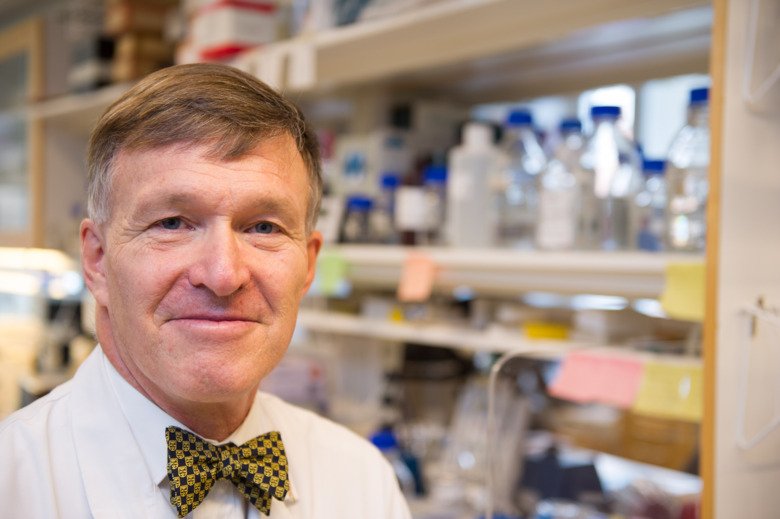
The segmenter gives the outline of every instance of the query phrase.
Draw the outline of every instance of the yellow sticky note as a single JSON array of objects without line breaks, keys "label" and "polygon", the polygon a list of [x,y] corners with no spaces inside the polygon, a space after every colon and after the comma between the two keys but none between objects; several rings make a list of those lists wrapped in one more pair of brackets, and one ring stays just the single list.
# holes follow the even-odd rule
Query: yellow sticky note
[{"label": "yellow sticky note", "polygon": [[416,253],[411,253],[406,258],[403,265],[398,287],[397,292],[397,297],[399,301],[406,302],[423,302],[429,299],[433,288],[436,271],[436,265],[432,259],[424,254]]},{"label": "yellow sticky note", "polygon": [[318,292],[324,295],[331,296],[342,296],[349,292],[349,284],[347,278],[347,273],[348,265],[345,259],[337,253],[324,251],[320,255],[317,264],[315,287]]},{"label": "yellow sticky note", "polygon": [[667,315],[673,318],[694,321],[702,321],[704,316],[705,290],[705,264],[701,263],[671,263],[666,266],[665,287],[660,300],[662,306]]},{"label": "yellow sticky note", "polygon": [[700,421],[703,407],[702,371],[701,366],[693,365],[681,365],[657,362],[646,362],[643,379],[633,409],[636,413],[649,415],[657,417],[694,421]]}]

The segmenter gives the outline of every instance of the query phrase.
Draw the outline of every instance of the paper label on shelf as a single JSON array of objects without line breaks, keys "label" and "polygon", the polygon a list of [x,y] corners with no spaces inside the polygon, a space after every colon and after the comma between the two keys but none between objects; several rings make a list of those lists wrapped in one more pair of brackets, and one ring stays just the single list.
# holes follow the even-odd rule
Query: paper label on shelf
[{"label": "paper label on shelf", "polygon": [[436,265],[432,259],[424,254],[416,253],[412,253],[407,256],[403,265],[397,291],[397,297],[400,302],[423,302],[429,299],[432,292],[436,271]]},{"label": "paper label on shelf", "polygon": [[639,360],[582,352],[575,352],[566,356],[560,368],[558,375],[551,386],[549,392],[556,397],[579,402],[597,402],[624,408],[630,407],[634,402],[642,379],[643,365]]},{"label": "paper label on shelf", "polygon": [[673,318],[694,321],[702,321],[704,316],[705,288],[705,263],[671,263],[666,266],[665,286],[661,299],[661,305],[668,316]]},{"label": "paper label on shelf", "polygon": [[692,421],[700,421],[702,414],[703,401],[702,378],[702,370],[701,366],[692,365],[688,366],[657,362],[647,362],[645,366],[644,375],[637,399],[633,407],[633,412],[659,417]]},{"label": "paper label on shelf", "polygon": [[348,294],[350,287],[346,276],[348,265],[345,259],[337,253],[333,252],[323,251],[318,258],[315,282],[313,286],[313,291],[320,294],[328,296],[343,296]]}]

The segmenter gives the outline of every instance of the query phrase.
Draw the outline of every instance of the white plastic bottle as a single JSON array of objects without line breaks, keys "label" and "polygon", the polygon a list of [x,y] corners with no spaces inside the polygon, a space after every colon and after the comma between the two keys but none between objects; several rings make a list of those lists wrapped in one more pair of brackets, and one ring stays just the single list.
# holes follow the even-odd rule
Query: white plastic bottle
[{"label": "white plastic bottle", "polygon": [[666,232],[666,184],[664,175],[665,167],[665,160],[643,160],[643,173],[645,180],[643,189],[635,196],[632,208],[632,233],[636,241],[636,247],[641,250],[654,251],[664,250],[664,243]]},{"label": "white plastic bottle", "polygon": [[[575,119],[565,119],[559,126],[561,140],[553,152],[553,156],[539,177],[539,200],[535,242],[537,247],[544,250],[567,250],[575,248],[579,240],[580,224],[583,206],[583,191],[581,167],[579,163],[584,144],[580,122]],[[591,192],[593,186],[589,186]]]},{"label": "white plastic bottle", "polygon": [[619,106],[595,106],[590,110],[594,125],[594,129],[587,142],[581,163],[585,171],[592,176],[594,195],[596,199],[597,213],[594,224],[598,249],[611,250],[628,249],[633,248],[634,242],[630,233],[629,210],[634,195],[641,189],[642,183],[639,154],[633,141],[623,134],[617,124],[621,111]]},{"label": "white plastic bottle", "polygon": [[532,114],[526,110],[515,110],[510,113],[506,122],[502,146],[507,157],[506,166],[495,187],[498,212],[498,240],[500,246],[524,249],[530,249],[533,245],[538,207],[538,177],[547,164],[547,157],[534,131]]},{"label": "white plastic bottle", "polygon": [[710,152],[708,96],[709,92],[707,87],[691,90],[687,122],[674,139],[669,149],[667,177],[668,193],[668,221],[667,244],[669,250],[680,251],[702,251],[705,247],[706,221],[706,206],[708,194],[708,171]]},{"label": "white plastic bottle", "polygon": [[492,198],[491,186],[505,161],[503,153],[493,144],[493,129],[484,123],[471,122],[464,125],[462,144],[452,148],[448,154],[447,213],[446,231],[447,243],[455,247],[491,247],[495,245],[497,215]]}]

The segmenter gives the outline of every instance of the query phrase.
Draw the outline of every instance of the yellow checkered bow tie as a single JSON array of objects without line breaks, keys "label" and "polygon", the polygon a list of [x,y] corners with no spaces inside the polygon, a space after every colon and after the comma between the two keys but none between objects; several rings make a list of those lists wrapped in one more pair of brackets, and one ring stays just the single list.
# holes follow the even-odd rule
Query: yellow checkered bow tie
[{"label": "yellow checkered bow tie", "polygon": [[257,437],[239,446],[230,443],[218,446],[212,444],[192,433],[174,426],[168,426],[166,430],[168,457],[167,467],[170,484],[170,502],[177,510],[179,517],[184,517],[202,502],[216,481],[223,478],[232,481],[249,502],[266,515],[270,514],[272,497],[282,501],[289,490],[288,469],[284,446],[279,432],[273,431]]}]

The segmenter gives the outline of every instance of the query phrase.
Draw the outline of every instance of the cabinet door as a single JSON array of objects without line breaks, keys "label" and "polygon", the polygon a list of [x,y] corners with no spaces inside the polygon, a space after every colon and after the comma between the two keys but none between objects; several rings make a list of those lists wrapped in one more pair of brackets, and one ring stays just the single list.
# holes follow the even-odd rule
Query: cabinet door
[{"label": "cabinet door", "polygon": [[39,245],[41,241],[41,145],[41,123],[30,118],[26,107],[40,96],[43,84],[42,69],[42,26],[39,20],[31,20],[12,27],[0,33],[0,246],[30,246]]},{"label": "cabinet door", "polygon": [[[777,387],[780,374],[780,333],[777,328],[780,298],[780,249],[776,224],[780,218],[780,176],[776,165],[780,162],[780,103],[780,86],[777,81],[779,39],[776,24],[780,16],[780,0],[716,0],[713,36],[712,67],[712,158],[707,241],[708,292],[705,325],[705,417],[703,425],[702,472],[705,481],[704,518],[720,519],[747,517],[754,519],[777,518],[780,505],[780,392]],[[764,100],[775,99],[774,103],[755,103]]]}]

